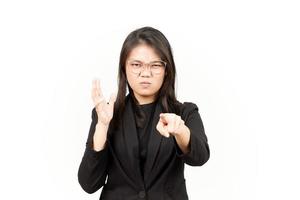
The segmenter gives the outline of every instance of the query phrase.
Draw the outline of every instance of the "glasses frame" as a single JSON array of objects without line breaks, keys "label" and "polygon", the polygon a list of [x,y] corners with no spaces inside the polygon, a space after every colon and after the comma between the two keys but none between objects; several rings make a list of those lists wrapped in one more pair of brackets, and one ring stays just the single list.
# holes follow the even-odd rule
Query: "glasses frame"
[{"label": "glasses frame", "polygon": [[167,65],[167,62],[162,60],[158,60],[152,61],[148,63],[143,62],[139,60],[127,60],[127,62],[126,62],[130,69],[131,67],[130,63],[133,62],[137,62],[141,64],[141,68],[140,72],[137,73],[132,70],[132,69],[130,70],[132,73],[140,76],[141,72],[145,70],[145,68],[148,68],[149,66],[150,70],[152,77],[154,74],[157,75],[162,74],[160,73],[153,73],[151,66],[151,64],[155,63],[156,62],[161,62],[165,65],[164,66],[163,68],[165,69]]}]

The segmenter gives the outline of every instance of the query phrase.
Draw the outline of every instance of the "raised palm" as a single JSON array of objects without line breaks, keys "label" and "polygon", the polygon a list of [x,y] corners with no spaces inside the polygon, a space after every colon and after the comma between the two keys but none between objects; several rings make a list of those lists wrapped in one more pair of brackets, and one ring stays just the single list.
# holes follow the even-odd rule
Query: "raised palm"
[{"label": "raised palm", "polygon": [[108,125],[111,120],[113,116],[114,103],[115,103],[116,98],[116,94],[111,94],[109,102],[108,103],[102,93],[102,91],[100,87],[100,80],[96,79],[94,79],[92,85],[92,91],[91,93],[92,99],[94,103],[98,117],[98,122],[99,122],[105,125]]}]

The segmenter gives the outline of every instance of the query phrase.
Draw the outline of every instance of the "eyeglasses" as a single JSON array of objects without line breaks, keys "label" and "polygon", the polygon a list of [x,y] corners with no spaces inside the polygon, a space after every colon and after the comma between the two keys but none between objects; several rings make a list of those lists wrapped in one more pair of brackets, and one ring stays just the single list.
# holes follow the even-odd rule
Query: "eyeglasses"
[{"label": "eyeglasses", "polygon": [[135,74],[140,74],[145,68],[145,66],[149,66],[150,67],[150,71],[154,74],[158,75],[162,73],[163,72],[165,68],[167,63],[164,61],[154,61],[147,63],[142,62],[137,60],[128,60],[127,63],[129,67],[131,72]]}]

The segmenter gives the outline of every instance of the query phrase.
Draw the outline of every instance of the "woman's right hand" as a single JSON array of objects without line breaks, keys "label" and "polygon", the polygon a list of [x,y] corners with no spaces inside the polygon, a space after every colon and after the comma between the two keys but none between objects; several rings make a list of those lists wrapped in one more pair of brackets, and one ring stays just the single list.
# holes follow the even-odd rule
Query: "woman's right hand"
[{"label": "woman's right hand", "polygon": [[100,87],[100,80],[98,79],[94,79],[92,85],[93,85],[91,94],[96,110],[98,117],[98,123],[102,123],[103,125],[108,126],[113,116],[114,106],[114,105],[116,98],[116,94],[111,94],[109,102],[108,103],[102,93],[102,91]]}]

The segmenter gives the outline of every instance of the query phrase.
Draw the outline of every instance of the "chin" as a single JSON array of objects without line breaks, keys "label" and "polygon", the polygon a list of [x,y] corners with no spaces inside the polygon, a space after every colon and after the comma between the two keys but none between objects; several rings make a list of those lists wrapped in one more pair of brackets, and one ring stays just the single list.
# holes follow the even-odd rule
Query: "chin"
[{"label": "chin", "polygon": [[155,94],[151,93],[137,93],[141,96],[146,97],[153,96]]},{"label": "chin", "polygon": [[155,93],[154,92],[146,91],[140,91],[136,93],[139,95],[145,97],[147,97],[155,95]]}]

